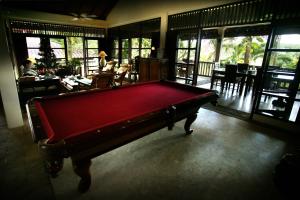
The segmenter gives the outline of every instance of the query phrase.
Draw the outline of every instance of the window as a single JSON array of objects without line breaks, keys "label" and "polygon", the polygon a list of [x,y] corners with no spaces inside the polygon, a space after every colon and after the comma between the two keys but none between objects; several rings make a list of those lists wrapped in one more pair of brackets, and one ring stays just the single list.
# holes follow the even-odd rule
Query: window
[{"label": "window", "polygon": [[112,54],[112,58],[113,60],[118,62],[119,54],[119,40],[118,39],[114,39],[113,42]]},{"label": "window", "polygon": [[64,66],[66,65],[66,56],[65,39],[63,38],[50,38],[50,47],[52,48],[55,55],[57,59],[58,64]]},{"label": "window", "polygon": [[99,66],[99,57],[98,55],[99,51],[99,47],[98,40],[94,39],[86,39],[86,64],[88,72],[88,76],[89,75],[98,70]]},{"label": "window", "polygon": [[132,38],[131,41],[131,57],[133,60],[136,56],[140,56],[140,39],[138,38]]},{"label": "window", "polygon": [[[84,64],[83,66],[84,60],[83,62],[84,57],[83,48],[84,50],[83,39],[82,37],[67,37],[67,50],[68,62],[72,62],[72,59],[79,59],[81,64],[80,63],[81,69],[80,69],[81,74],[84,74]],[[76,72],[79,73],[79,71]]]},{"label": "window", "polygon": [[256,112],[261,114],[282,120],[287,121],[297,122],[297,117],[300,105],[299,82],[297,78],[299,70],[300,46],[300,28],[294,28],[286,29],[286,27],[275,27],[272,32],[272,37],[270,37],[270,45],[267,49],[266,61],[266,65],[264,66],[261,95],[258,101],[258,106]]},{"label": "window", "polygon": [[67,47],[68,60],[71,60],[73,58],[78,58],[83,59],[83,38],[81,37],[67,37]]},{"label": "window", "polygon": [[120,63],[128,63],[129,59],[129,39],[123,39],[121,40],[122,50],[122,62]]},{"label": "window", "polygon": [[40,39],[39,37],[26,37],[26,41],[28,54],[28,57],[33,58],[37,58],[38,60],[41,56],[39,55]]},{"label": "window", "polygon": [[175,61],[177,72],[176,78],[185,80],[185,84],[192,83],[193,77],[193,72],[195,64],[196,49],[197,43],[197,39],[196,34],[192,33],[182,33],[184,34],[179,34],[177,38],[176,59]]},{"label": "window", "polygon": [[149,38],[141,38],[142,43],[141,44],[141,55],[140,55],[141,57],[146,58],[150,57],[151,51],[151,39]]},{"label": "window", "polygon": [[256,66],[260,66],[262,65],[263,57],[267,39],[267,35],[262,35],[260,36],[247,36],[231,37],[227,37],[223,39],[222,43],[221,54],[221,59],[220,57],[221,64],[230,63],[230,64],[245,63]]},{"label": "window", "polygon": [[200,61],[205,62],[214,62],[215,60],[216,53],[217,39],[202,39],[201,42],[200,60]]}]

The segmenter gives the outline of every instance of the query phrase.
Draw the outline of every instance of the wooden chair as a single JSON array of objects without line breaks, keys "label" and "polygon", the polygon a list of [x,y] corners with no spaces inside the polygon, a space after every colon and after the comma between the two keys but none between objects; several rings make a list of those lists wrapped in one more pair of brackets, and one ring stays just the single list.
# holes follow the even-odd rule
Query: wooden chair
[{"label": "wooden chair", "polygon": [[109,72],[102,72],[102,73],[95,75],[94,74],[92,78],[92,82],[90,88],[90,89],[94,88],[98,88],[102,89],[109,88],[113,85],[113,80],[114,74]]},{"label": "wooden chair", "polygon": [[242,78],[237,76],[237,65],[227,64],[225,67],[225,75],[222,79],[221,77],[221,91],[222,93],[226,82],[226,89],[231,86],[231,82],[233,85],[232,92],[232,94],[235,88],[235,84],[237,83],[238,84],[237,91],[238,89]]},{"label": "wooden chair", "polygon": [[118,63],[115,61],[110,61],[108,62],[107,62],[106,66],[101,70],[104,72],[109,72],[114,73],[115,65]]},{"label": "wooden chair", "polygon": [[217,87],[219,80],[221,83],[221,79],[224,78],[225,75],[223,74],[221,74],[215,71],[214,70],[220,67],[219,64],[218,62],[218,64],[214,63],[213,66],[212,73],[212,77],[213,81],[211,86],[210,89],[214,88],[213,87],[214,82]]},{"label": "wooden chair", "polygon": [[115,80],[114,81],[116,85],[123,85],[123,82],[128,71],[128,68],[124,68],[124,70],[120,71],[120,73],[116,75]]},{"label": "wooden chair", "polygon": [[243,63],[238,63],[237,66],[237,70],[238,72],[242,72],[246,73],[247,72],[249,68],[249,64]]}]

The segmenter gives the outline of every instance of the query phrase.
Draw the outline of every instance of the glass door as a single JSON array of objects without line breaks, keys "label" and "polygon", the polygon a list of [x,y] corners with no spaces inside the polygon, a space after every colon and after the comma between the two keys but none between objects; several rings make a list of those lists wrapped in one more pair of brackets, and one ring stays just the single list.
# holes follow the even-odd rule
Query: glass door
[{"label": "glass door", "polygon": [[256,107],[256,113],[287,121],[295,122],[299,111],[299,81],[300,69],[299,65],[300,49],[300,27],[277,27],[273,29],[266,52],[266,56],[264,62],[264,67],[262,71],[262,83],[259,92],[260,95]]},{"label": "glass door", "polygon": [[98,72],[99,68],[99,43],[98,39],[85,39],[85,56],[87,71],[87,75],[90,75],[96,72]]},{"label": "glass door", "polygon": [[197,43],[197,33],[181,33],[177,36],[176,57],[175,63],[176,69],[176,80],[183,83],[188,84],[192,84],[194,75],[195,67]]}]

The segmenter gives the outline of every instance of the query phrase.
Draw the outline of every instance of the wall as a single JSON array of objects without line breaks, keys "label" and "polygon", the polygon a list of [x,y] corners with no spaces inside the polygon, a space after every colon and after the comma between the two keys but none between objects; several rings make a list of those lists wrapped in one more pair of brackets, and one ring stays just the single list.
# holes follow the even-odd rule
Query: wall
[{"label": "wall", "polygon": [[236,2],[240,0],[153,0],[149,1],[135,0],[119,0],[115,7],[111,11],[107,18],[108,26],[111,27],[118,26],[122,25],[154,18],[161,17],[160,40],[160,47],[158,50],[158,58],[163,57],[165,45],[167,28],[168,24],[168,15],[194,10],[215,6],[233,2]]},{"label": "wall", "polygon": [[144,20],[159,17],[173,14],[188,11],[215,6],[217,5],[221,5],[232,2],[236,2],[239,0],[146,0],[148,1],[140,0],[119,0],[115,7],[111,11],[107,18],[107,21],[110,27],[117,26],[130,23]]},{"label": "wall", "polygon": [[107,26],[107,22],[103,20],[94,20],[96,19],[91,20],[87,20],[81,19],[74,21],[74,17],[70,16],[41,12],[33,11],[29,11],[13,9],[10,9],[8,10],[3,11],[5,16],[10,19],[20,19],[24,20],[42,22],[46,23],[65,24],[70,25],[85,26],[103,28],[101,27],[106,28]]},{"label": "wall", "polygon": [[14,72],[11,61],[8,49],[8,44],[6,38],[4,20],[1,14],[0,16],[0,61],[1,59],[0,68],[0,88],[4,111],[8,128],[13,128],[18,127],[23,125],[23,121],[19,102],[16,84]]}]

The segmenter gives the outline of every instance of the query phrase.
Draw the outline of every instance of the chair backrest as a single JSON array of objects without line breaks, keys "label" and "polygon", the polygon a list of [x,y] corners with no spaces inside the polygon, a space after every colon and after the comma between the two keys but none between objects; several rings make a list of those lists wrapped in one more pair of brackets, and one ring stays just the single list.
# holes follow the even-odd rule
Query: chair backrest
[{"label": "chair backrest", "polygon": [[237,72],[237,65],[230,64],[226,64],[225,67],[225,81],[228,82],[232,82],[230,83],[236,82]]},{"label": "chair backrest", "polygon": [[120,84],[121,86],[122,84],[124,79],[126,74],[127,74],[128,70],[129,69],[125,69],[122,73],[119,74],[118,79],[117,77],[114,81]]},{"label": "chair backrest", "polygon": [[136,70],[134,71],[139,72],[140,58],[140,56],[136,56],[134,59],[134,65],[133,70]]},{"label": "chair backrest", "polygon": [[93,76],[92,79],[91,88],[102,88],[100,89],[106,88],[110,88],[112,86],[114,74],[109,72],[103,72],[99,74]]},{"label": "chair backrest", "polygon": [[237,71],[240,72],[246,72],[249,68],[249,64],[243,63],[238,63],[237,66]]},{"label": "chair backrest", "polygon": [[115,61],[109,61],[109,63],[108,61],[106,65],[102,70],[102,71],[114,73],[114,69],[117,62]]}]

